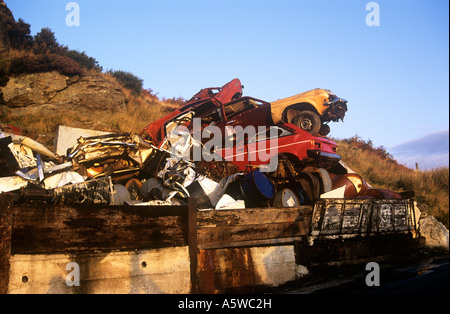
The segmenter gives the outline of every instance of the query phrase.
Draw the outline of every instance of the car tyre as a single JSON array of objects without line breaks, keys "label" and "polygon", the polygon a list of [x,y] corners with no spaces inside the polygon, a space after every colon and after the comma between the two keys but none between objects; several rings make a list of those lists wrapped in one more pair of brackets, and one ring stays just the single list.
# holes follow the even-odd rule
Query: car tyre
[{"label": "car tyre", "polygon": [[303,111],[292,119],[292,123],[298,127],[304,130],[313,135],[318,135],[320,131],[322,123],[318,115],[315,113],[311,111],[305,110],[307,111]]},{"label": "car tyre", "polygon": [[330,132],[330,126],[327,124],[322,124],[319,132],[319,135],[323,136],[327,136]]}]

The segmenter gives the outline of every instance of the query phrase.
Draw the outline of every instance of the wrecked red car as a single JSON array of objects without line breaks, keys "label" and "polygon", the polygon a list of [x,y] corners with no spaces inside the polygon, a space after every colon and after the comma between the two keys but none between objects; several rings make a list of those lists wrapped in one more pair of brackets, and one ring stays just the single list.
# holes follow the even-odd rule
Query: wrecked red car
[{"label": "wrecked red car", "polygon": [[[186,106],[155,122],[146,127],[141,133],[144,138],[152,140],[157,147],[168,149],[179,139],[177,127],[185,127],[184,132],[189,132],[197,143],[200,139],[202,146],[202,154],[205,150],[207,155],[223,158],[238,166],[240,170],[245,171],[248,166],[254,166],[269,165],[274,172],[278,166],[272,163],[273,159],[287,160],[297,169],[311,165],[317,167],[331,168],[340,160],[340,156],[336,154],[336,143],[323,137],[313,135],[293,124],[280,122],[277,126],[273,119],[270,103],[251,97],[238,94],[239,98],[229,102],[223,103],[232,93],[234,88],[241,86],[232,81],[228,89],[224,88],[215,95],[209,93],[208,89],[201,90]],[[256,131],[245,139],[238,138],[240,133],[252,128]],[[232,137],[233,144],[227,144]],[[219,93],[221,101],[216,99]]]},{"label": "wrecked red car", "polygon": [[289,123],[273,126],[268,126],[265,130],[260,131],[250,138],[242,138],[231,147],[220,148],[213,152],[218,154],[224,159],[236,165],[240,170],[244,171],[250,167],[265,165],[270,164],[272,158],[276,157],[275,162],[283,157],[288,159],[297,167],[302,168],[311,165],[316,167],[331,168],[340,160],[340,156],[336,153],[337,149],[337,145],[334,141],[321,137],[314,136],[302,129]]},{"label": "wrecked red car", "polygon": [[201,129],[210,126],[215,126],[219,128],[224,136],[227,136],[226,127],[233,127],[240,126],[245,128],[250,125],[255,126],[264,126],[273,124],[270,112],[270,103],[251,97],[242,97],[237,100],[224,104],[222,104],[214,99],[206,100],[194,105],[180,109],[165,117],[149,125],[142,131],[140,135],[145,138],[153,141],[156,146],[160,147],[164,140],[176,126],[184,126],[192,130],[194,118],[201,118]]},{"label": "wrecked red car", "polygon": [[191,108],[196,107],[197,111],[201,111],[195,116],[200,117],[201,113],[206,114],[213,109],[219,107],[223,104],[236,100],[242,97],[244,88],[239,79],[234,79],[221,87],[211,87],[202,89],[189,100],[182,108],[175,110],[171,113],[147,125],[139,134],[141,136],[149,140],[151,140],[158,146],[164,139],[166,134],[164,134],[164,125],[168,122],[182,113],[189,111]]},{"label": "wrecked red car", "polygon": [[202,89],[189,100],[188,103],[189,104],[201,101],[203,100],[214,99],[222,103],[226,103],[235,100],[243,96],[243,90],[244,86],[241,83],[239,79],[234,79],[221,87],[211,87]]}]

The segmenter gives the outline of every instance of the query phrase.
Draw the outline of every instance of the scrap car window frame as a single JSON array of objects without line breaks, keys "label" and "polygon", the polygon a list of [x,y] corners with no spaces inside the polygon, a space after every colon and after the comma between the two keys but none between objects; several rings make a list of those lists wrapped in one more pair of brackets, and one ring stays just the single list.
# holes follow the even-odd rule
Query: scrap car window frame
[{"label": "scrap car window frame", "polygon": [[[226,104],[223,107],[226,119],[229,120],[234,117],[248,110],[250,110],[258,107],[258,105],[255,100],[249,99],[243,99],[238,101]],[[232,107],[240,104],[245,104],[241,108],[236,111],[232,109],[234,111],[229,113],[228,114],[227,109],[230,108],[234,108]]]},{"label": "scrap car window frame", "polygon": [[[206,124],[210,125],[212,123],[216,124],[219,123],[224,122],[223,116],[221,108],[217,108],[213,110],[205,115],[200,117],[201,119],[201,124]],[[209,121],[206,121],[206,119],[215,114],[216,114],[218,117],[218,119],[214,118]]]},{"label": "scrap car window frame", "polygon": [[[277,130],[281,130],[281,134],[279,131],[277,134],[277,138],[279,138],[291,135],[293,134],[292,132],[286,129],[279,126],[270,126],[270,127],[263,131],[264,132],[260,132],[256,133],[252,138],[251,137],[248,141],[249,144],[267,140],[272,140],[273,138],[274,137],[270,137],[270,129],[272,128],[276,128]],[[260,139],[257,138],[262,134],[264,134],[264,137]]]}]

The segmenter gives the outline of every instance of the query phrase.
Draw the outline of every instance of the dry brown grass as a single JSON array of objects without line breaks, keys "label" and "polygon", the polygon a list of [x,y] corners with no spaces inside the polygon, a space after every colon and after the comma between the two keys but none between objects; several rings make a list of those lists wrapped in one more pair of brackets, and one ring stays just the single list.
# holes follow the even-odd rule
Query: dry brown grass
[{"label": "dry brown grass", "polygon": [[147,125],[151,122],[156,120],[166,115],[179,107],[178,105],[159,100],[156,96],[144,91],[139,95],[121,85],[115,77],[108,73],[102,74],[107,80],[117,85],[121,86],[120,89],[126,100],[126,111],[113,113],[108,119],[104,121],[119,132],[138,133]]}]

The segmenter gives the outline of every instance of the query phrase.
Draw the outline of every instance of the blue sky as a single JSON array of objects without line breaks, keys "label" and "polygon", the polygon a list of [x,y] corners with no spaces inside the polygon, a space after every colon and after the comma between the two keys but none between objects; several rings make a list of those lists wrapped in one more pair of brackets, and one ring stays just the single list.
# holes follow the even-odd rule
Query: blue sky
[{"label": "blue sky", "polygon": [[17,19],[22,18],[32,26],[32,36],[44,27],[51,27],[60,43],[81,51],[97,59],[103,68],[130,71],[144,80],[144,87],[159,93],[160,97],[182,97],[187,99],[204,87],[221,86],[234,78],[239,78],[245,87],[244,94],[269,101],[294,95],[317,87],[329,89],[339,96],[348,100],[348,110],[344,123],[331,123],[331,137],[347,138],[356,134],[390,150],[431,136],[439,142],[446,141],[446,149],[438,151],[444,156],[441,160],[448,165],[449,89],[449,2],[445,0],[379,0],[380,25],[369,27],[366,23],[368,1],[362,0],[137,0],[74,0],[80,6],[80,26],[69,27],[66,22],[68,0],[4,0]]}]

